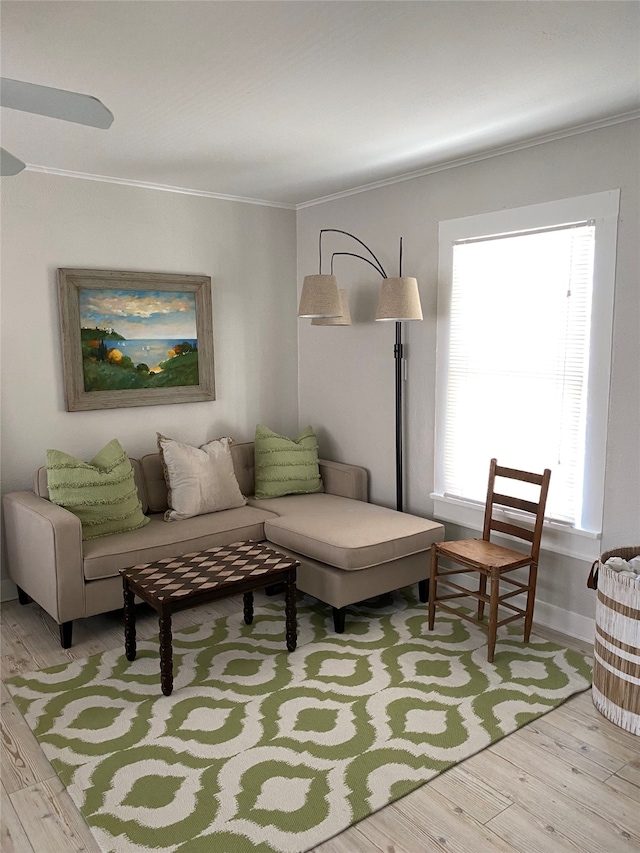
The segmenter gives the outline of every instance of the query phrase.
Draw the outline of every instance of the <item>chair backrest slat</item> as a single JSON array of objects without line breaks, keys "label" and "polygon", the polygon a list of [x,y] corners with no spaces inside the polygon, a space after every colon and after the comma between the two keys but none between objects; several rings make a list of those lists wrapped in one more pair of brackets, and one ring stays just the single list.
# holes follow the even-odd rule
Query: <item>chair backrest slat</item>
[{"label": "chair backrest slat", "polygon": [[[546,468],[542,475],[497,465],[497,459],[491,459],[483,528],[483,539],[488,542],[492,531],[509,535],[527,542],[531,545],[530,553],[534,561],[538,561],[551,470]],[[496,477],[530,483],[540,487],[538,503],[495,491],[495,481]],[[533,530],[505,521],[492,518],[495,506],[507,507],[528,513],[534,523]]]},{"label": "chair backrest slat", "polygon": [[502,505],[528,512],[534,515],[537,514],[538,508],[538,503],[518,498],[517,497],[494,493],[493,498],[494,505]]},{"label": "chair backrest slat", "polygon": [[495,476],[504,477],[510,479],[514,479],[535,484],[536,485],[542,485],[544,474],[541,475],[516,469],[496,465]]},{"label": "chair backrest slat", "polygon": [[534,540],[534,531],[520,526],[493,519],[491,521],[491,530],[504,533],[531,542]]}]

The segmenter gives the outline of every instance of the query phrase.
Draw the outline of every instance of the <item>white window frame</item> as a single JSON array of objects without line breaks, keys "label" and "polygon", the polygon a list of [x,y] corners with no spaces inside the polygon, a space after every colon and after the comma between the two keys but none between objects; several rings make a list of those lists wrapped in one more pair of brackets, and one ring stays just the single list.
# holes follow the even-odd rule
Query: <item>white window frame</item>
[{"label": "white window frame", "polygon": [[437,329],[435,446],[433,499],[435,518],[475,530],[482,530],[484,506],[474,501],[454,499],[444,494],[444,442],[453,265],[453,244],[458,240],[544,228],[574,222],[593,221],[596,225],[588,383],[588,401],[582,520],[574,526],[545,520],[542,548],[579,559],[595,560],[601,552],[601,544],[611,363],[617,231],[620,190],[616,189],[572,198],[439,222],[439,267]]}]

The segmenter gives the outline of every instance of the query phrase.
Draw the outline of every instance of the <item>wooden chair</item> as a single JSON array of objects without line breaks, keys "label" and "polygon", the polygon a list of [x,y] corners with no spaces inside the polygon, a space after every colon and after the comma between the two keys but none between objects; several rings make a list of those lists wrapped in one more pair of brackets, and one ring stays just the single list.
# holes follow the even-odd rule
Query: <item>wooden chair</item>
[{"label": "wooden chair", "polygon": [[[498,466],[496,459],[491,459],[482,539],[451,541],[436,543],[431,546],[431,561],[428,628],[433,631],[436,607],[458,615],[488,630],[488,661],[493,662],[498,627],[524,617],[524,643],[529,641],[532,624],[540,545],[545,508],[551,472],[548,468],[540,475],[514,469]],[[493,491],[496,477],[527,482],[539,487],[538,503]],[[503,506],[522,512],[526,518],[534,521],[533,529],[493,518],[494,506]],[[490,541],[491,530],[525,540],[529,547],[526,553],[498,545]],[[472,597],[478,600],[477,617],[461,611],[445,602],[462,597]],[[479,586],[477,592],[455,583],[449,576],[472,572],[479,572]],[[529,570],[527,583],[503,575],[526,566]],[[507,599],[525,593],[527,597],[525,610]],[[516,613],[498,621],[498,609],[500,605]],[[453,568],[441,569],[438,563],[441,557],[458,565]],[[489,604],[488,626],[484,621],[484,605]],[[500,594],[500,580],[509,585],[509,590]],[[439,593],[439,586],[444,586],[457,592]],[[487,579],[490,579],[490,594],[487,595]]]}]

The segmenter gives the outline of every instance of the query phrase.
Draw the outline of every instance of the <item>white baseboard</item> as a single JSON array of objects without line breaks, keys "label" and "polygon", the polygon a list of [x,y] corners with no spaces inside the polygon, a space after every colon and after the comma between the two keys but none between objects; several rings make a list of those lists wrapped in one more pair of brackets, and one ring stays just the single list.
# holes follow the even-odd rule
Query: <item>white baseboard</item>
[{"label": "white baseboard", "polygon": [[593,644],[595,633],[595,619],[564,609],[540,600],[536,600],[534,614],[534,622],[551,629]]},{"label": "white baseboard", "polygon": [[[595,619],[565,609],[536,598],[534,610],[534,632],[536,624],[589,643],[593,643],[595,635]],[[476,588],[466,576],[458,576],[456,582],[468,588]],[[514,604],[524,607],[524,597],[517,596],[514,600]],[[485,617],[488,610],[485,609]]]},{"label": "white baseboard", "polygon": [[9,578],[0,580],[0,600],[1,602],[17,599],[18,595],[16,585]]}]

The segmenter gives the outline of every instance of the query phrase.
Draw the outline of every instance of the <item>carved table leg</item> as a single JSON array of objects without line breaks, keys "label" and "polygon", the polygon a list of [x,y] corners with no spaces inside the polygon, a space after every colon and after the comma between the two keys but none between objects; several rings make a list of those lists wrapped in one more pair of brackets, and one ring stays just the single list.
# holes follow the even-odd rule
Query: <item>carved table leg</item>
[{"label": "carved table leg", "polygon": [[171,695],[173,687],[172,635],[171,630],[171,614],[161,614],[159,618],[160,665],[161,681],[161,687],[163,694],[167,696]]},{"label": "carved table leg", "polygon": [[243,593],[244,614],[244,618],[245,624],[250,625],[253,621],[254,610],[253,612],[253,591]]},{"label": "carved table leg", "polygon": [[124,605],[124,623],[125,645],[125,652],[127,660],[132,661],[136,659],[136,630],[135,623],[136,617],[134,599],[134,595],[129,587],[127,579],[123,577]]},{"label": "carved table leg", "polygon": [[288,651],[295,651],[297,643],[296,601],[296,572],[295,568],[288,572],[285,590],[286,635],[286,643]]}]

